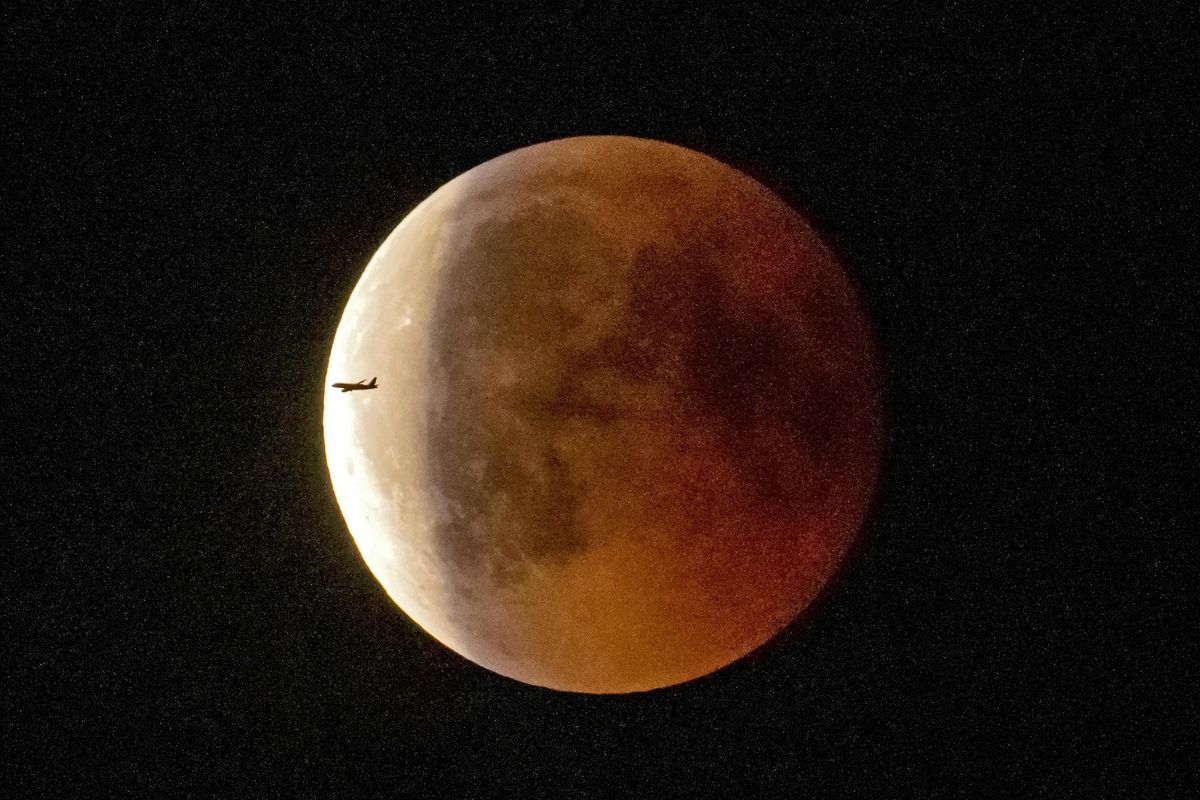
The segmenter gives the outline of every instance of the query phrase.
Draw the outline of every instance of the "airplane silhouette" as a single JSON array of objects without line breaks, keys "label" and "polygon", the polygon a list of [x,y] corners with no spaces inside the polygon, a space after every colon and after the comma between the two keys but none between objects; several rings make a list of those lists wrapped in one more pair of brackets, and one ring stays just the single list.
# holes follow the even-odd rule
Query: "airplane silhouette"
[{"label": "airplane silhouette", "polygon": [[332,384],[332,388],[340,388],[342,393],[353,391],[374,389],[377,388],[377,378],[373,377],[368,385],[365,381],[360,381],[356,383],[348,383],[340,382]]}]

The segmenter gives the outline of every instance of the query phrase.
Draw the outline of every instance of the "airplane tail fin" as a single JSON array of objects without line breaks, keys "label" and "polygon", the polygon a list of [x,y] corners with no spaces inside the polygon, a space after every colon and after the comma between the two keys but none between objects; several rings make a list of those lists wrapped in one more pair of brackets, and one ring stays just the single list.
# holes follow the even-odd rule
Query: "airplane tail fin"
[{"label": "airplane tail fin", "polygon": [[374,388],[377,384],[377,377],[373,377],[369,385],[369,387],[370,387]]}]

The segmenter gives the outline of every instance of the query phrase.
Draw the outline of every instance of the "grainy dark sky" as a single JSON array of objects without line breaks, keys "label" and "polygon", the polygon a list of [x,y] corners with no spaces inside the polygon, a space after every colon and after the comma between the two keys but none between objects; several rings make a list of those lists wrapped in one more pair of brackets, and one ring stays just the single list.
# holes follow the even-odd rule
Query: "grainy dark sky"
[{"label": "grainy dark sky", "polygon": [[[554,13],[498,13],[431,3],[368,14],[347,3],[319,3],[298,14],[256,3],[220,12],[189,3],[39,3],[9,4],[1,14],[4,107],[3,238],[7,491],[0,637],[6,666],[0,704],[4,796],[663,796],[972,796],[987,788],[1062,798],[1124,788],[1171,797],[1195,779],[1197,659],[1185,645],[1183,521],[1169,512],[1193,395],[1182,387],[1194,325],[1195,181],[1168,154],[1197,131],[1182,127],[1197,52],[1183,3],[1145,10],[1016,15],[1003,4],[882,4],[795,16],[747,2],[716,12],[620,11],[600,4],[562,3]],[[814,615],[762,652],[709,678],[644,696],[561,695],[496,677],[440,647],[394,608],[364,566],[340,518],[324,467],[319,416],[325,360],[341,308],[370,255],[405,212],[444,182],[488,158],[537,141],[593,132],[641,135],[695,147],[752,172],[809,214],[854,269],[887,357],[891,433],[885,477],[863,551]]]}]

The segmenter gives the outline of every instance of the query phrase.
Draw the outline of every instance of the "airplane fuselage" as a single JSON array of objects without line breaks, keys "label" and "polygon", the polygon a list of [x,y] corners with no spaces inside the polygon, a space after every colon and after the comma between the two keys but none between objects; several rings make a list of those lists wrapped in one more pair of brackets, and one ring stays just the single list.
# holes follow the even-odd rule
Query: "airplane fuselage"
[{"label": "airplane fuselage", "polygon": [[355,383],[351,383],[339,382],[332,384],[332,387],[340,389],[342,393],[354,391],[377,389],[377,378],[373,378],[369,384],[364,381],[360,381]]}]

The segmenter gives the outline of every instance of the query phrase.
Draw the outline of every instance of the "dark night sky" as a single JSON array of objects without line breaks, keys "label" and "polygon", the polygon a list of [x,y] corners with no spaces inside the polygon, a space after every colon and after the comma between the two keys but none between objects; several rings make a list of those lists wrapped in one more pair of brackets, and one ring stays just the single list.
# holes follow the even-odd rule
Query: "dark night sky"
[{"label": "dark night sky", "polygon": [[[556,13],[482,16],[470,9],[372,14],[325,2],[298,16],[254,4],[219,14],[180,3],[24,3],[1,12],[5,156],[3,165],[6,388],[4,537],[0,783],[5,797],[91,796],[559,796],[762,795],[970,796],[987,786],[1062,798],[1126,787],[1172,797],[1196,778],[1198,656],[1178,635],[1195,627],[1179,582],[1190,569],[1170,501],[1185,468],[1182,434],[1195,424],[1182,374],[1194,362],[1195,180],[1167,156],[1197,130],[1181,128],[1197,54],[1184,4],[1149,11],[1017,16],[1000,4],[887,4],[795,19],[745,3],[723,13],[620,12],[564,2]],[[595,132],[640,135],[692,146],[746,169],[804,208],[845,256],[870,308],[888,364],[889,457],[864,549],[815,614],[749,660],[693,683],[645,695],[600,697],[552,693],[495,676],[442,648],[393,607],[360,559],[335,505],[324,464],[320,417],[325,361],[341,308],[370,255],[406,211],[447,180],[492,156],[542,140]]]}]

